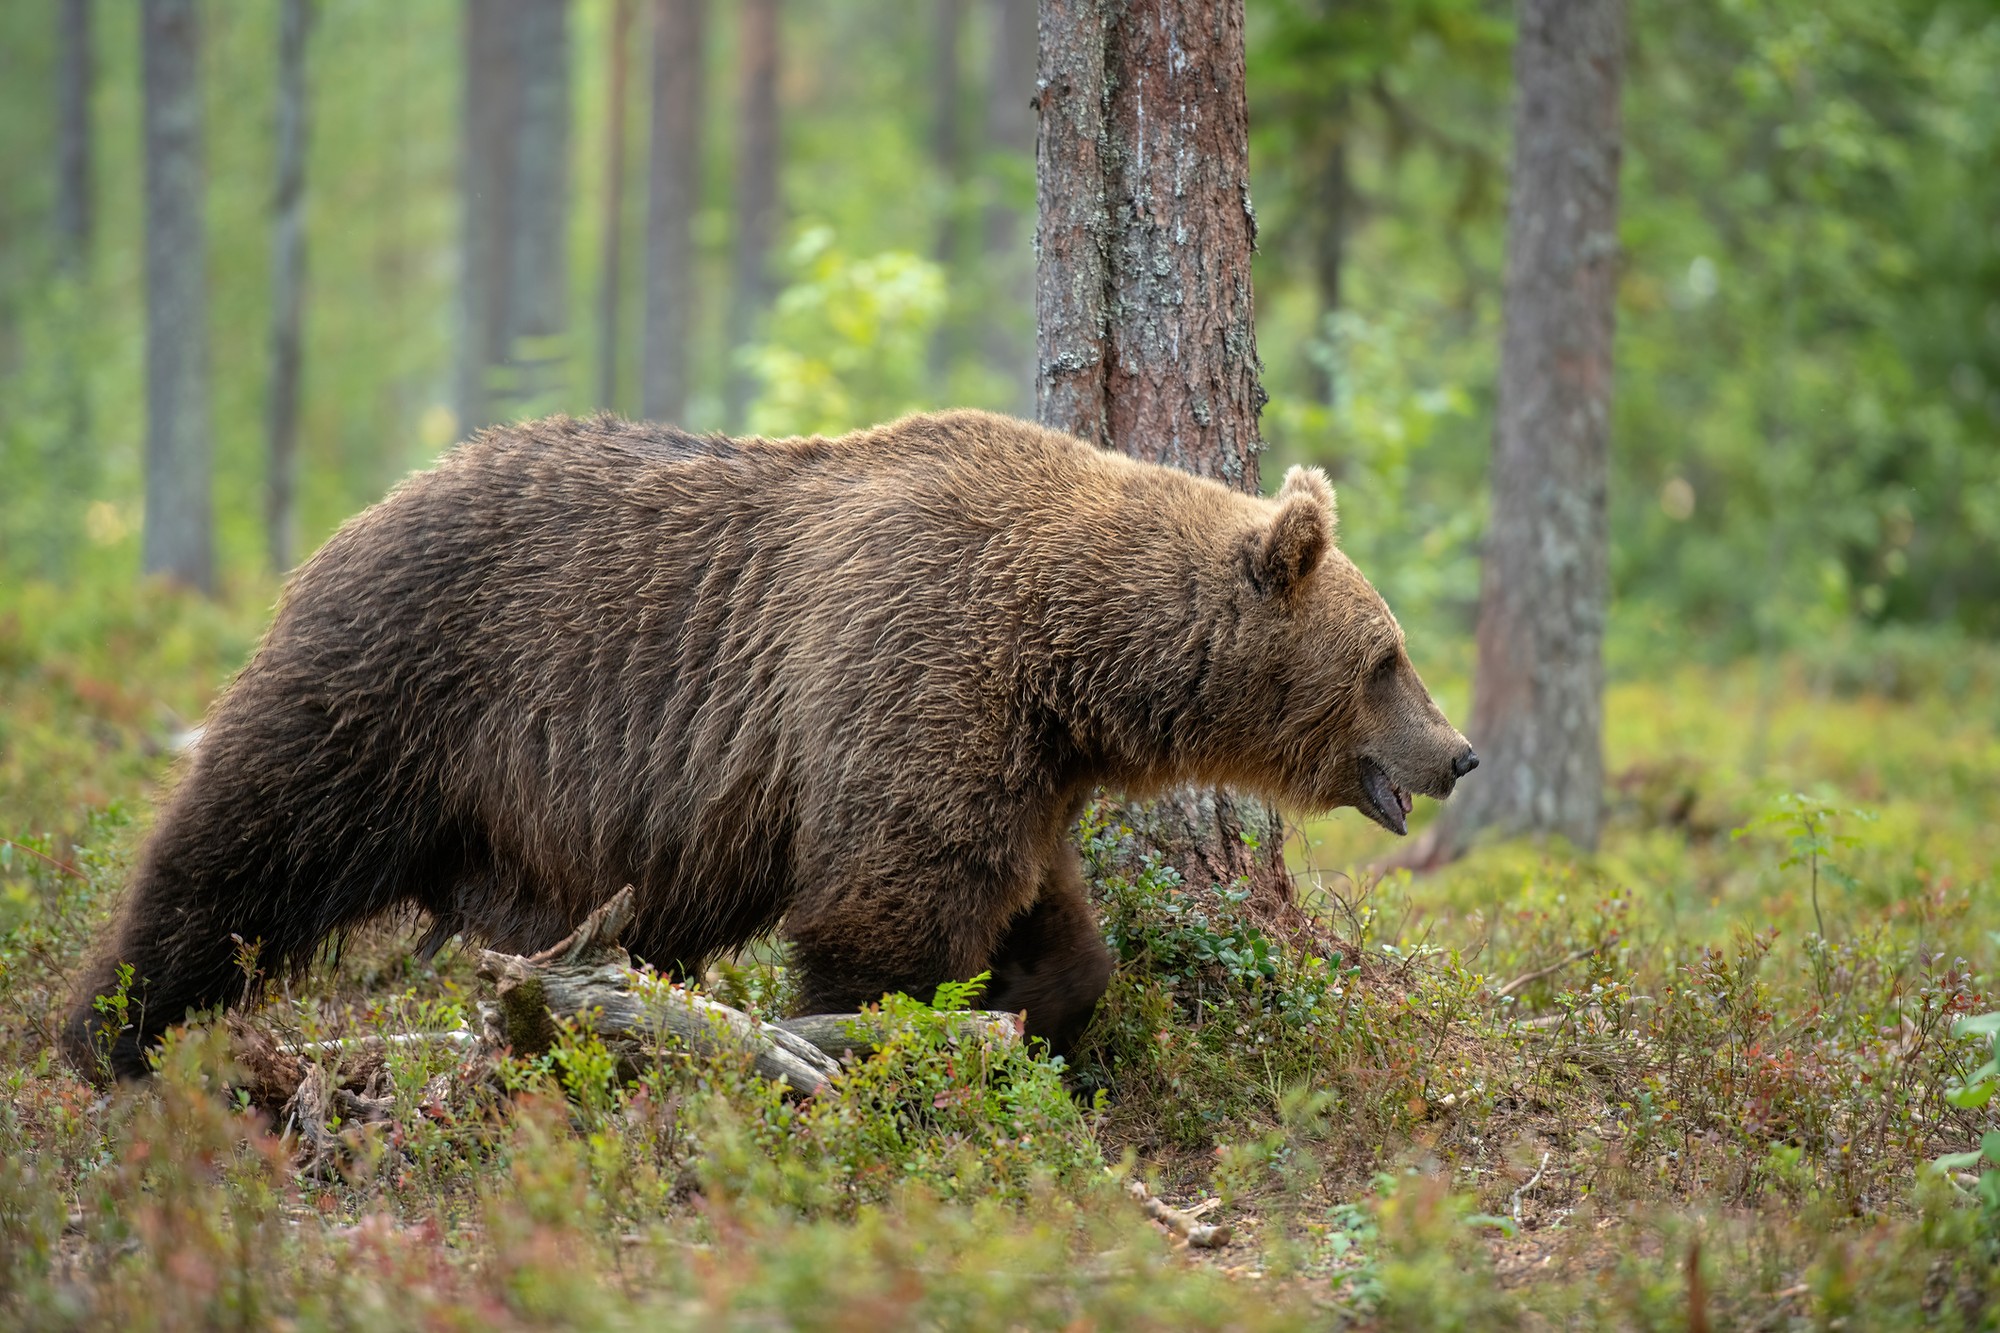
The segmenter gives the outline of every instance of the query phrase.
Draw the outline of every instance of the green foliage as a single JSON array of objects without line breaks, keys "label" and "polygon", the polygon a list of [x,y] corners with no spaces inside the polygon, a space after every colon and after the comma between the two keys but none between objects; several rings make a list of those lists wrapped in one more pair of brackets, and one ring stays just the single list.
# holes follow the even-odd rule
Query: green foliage
[{"label": "green foliage", "polygon": [[1337,1108],[1343,1133],[1358,1138],[1402,1128],[1413,1098],[1419,1105],[1436,1050],[1460,1016],[1447,1000],[1431,1011],[1424,1002],[1447,994],[1463,974],[1447,969],[1418,981],[1416,996],[1388,995],[1363,981],[1361,965],[1336,952],[1327,957],[1274,935],[1251,919],[1243,886],[1192,889],[1127,826],[1114,822],[1107,806],[1087,811],[1078,833],[1085,866],[1118,967],[1083,1054],[1084,1075],[1113,1081],[1118,1091],[1112,1114],[1185,1146],[1206,1146],[1232,1122],[1275,1123],[1302,1088],[1320,1094],[1312,1121]]},{"label": "green foliage", "polygon": [[855,1208],[912,1186],[945,1200],[993,1199],[1024,1202],[1058,1186],[1081,1188],[1102,1175],[1103,1164],[1087,1121],[1063,1085],[1059,1067],[1013,1041],[998,1041],[965,1015],[983,985],[984,977],[972,983],[941,986],[934,1006],[902,996],[884,997],[876,1053],[846,1070],[835,1095],[815,1100],[799,1111],[768,1094],[752,1099],[747,1110],[726,1098],[713,1100],[697,1133],[706,1156],[698,1172],[706,1188],[732,1196],[784,1202],[810,1210]]},{"label": "green foliage", "polygon": [[[1788,855],[1779,863],[1782,870],[1805,866],[1809,872],[1809,891],[1816,934],[1808,944],[1818,984],[1824,996],[1830,984],[1831,959],[1826,946],[1829,938],[1820,900],[1819,886],[1822,876],[1838,887],[1851,890],[1859,887],[1857,880],[1831,859],[1837,849],[1856,846],[1857,839],[1833,834],[1833,823],[1841,816],[1870,821],[1874,816],[1865,811],[1841,809],[1801,793],[1789,793],[1778,798],[1774,809],[1759,822],[1782,827],[1790,834]],[[1749,825],[1736,830],[1732,836],[1740,838],[1750,831]]]},{"label": "green foliage", "polygon": [[816,227],[802,233],[788,256],[793,279],[776,300],[766,342],[742,353],[764,385],[750,415],[751,430],[766,435],[837,433],[858,425],[889,420],[924,406],[929,396],[926,359],[931,337],[945,304],[945,279],[938,266],[907,252],[888,252],[858,260],[841,251],[830,228]]},{"label": "green foliage", "polygon": [[[1987,5],[1929,1],[1750,4],[1634,4],[1626,90],[1611,527],[1615,638],[1637,654],[1819,648],[1860,628],[1927,623],[1992,634],[2000,553],[2000,453],[1991,445],[2000,410],[2000,238],[1992,231],[2000,129],[1989,95],[2000,66],[2000,25]],[[1321,7],[1289,2],[1250,10],[1253,173],[1264,223],[1258,306],[1272,402],[1265,426],[1282,458],[1325,461],[1354,500],[1343,506],[1344,533],[1407,621],[1458,627],[1469,617],[1471,588],[1461,571],[1476,555],[1497,351],[1509,103],[1504,25],[1487,10],[1450,3]],[[1350,178],[1339,311],[1325,309],[1312,280],[1331,213],[1329,150],[1342,144]],[[1424,416],[1424,402],[1463,403],[1384,457],[1382,425]],[[1402,370],[1386,377],[1367,363],[1385,336]]]},{"label": "green foliage", "polygon": [[1988,1042],[1992,1057],[1965,1078],[1961,1086],[1946,1091],[1945,1099],[1960,1110],[1977,1110],[1985,1106],[2000,1089],[2000,1012],[1962,1018],[1953,1026],[1952,1035],[1959,1038],[1972,1039],[1985,1038]]},{"label": "green foliage", "polygon": [[[2000,563],[2000,242],[1991,225],[2000,173],[2000,20],[1975,0],[1740,3],[1634,4],[1626,94],[1611,532],[1619,656],[1793,649],[1870,684],[1938,671],[1962,635],[1994,633]],[[1413,628],[1463,626],[1476,593],[1503,264],[1511,19],[1473,0],[1341,4],[1270,0],[1247,10],[1261,339],[1271,404],[1263,425],[1279,457],[1329,463],[1343,492],[1346,541]],[[744,348],[720,337],[729,287],[731,121],[713,115],[697,238],[692,427],[719,426],[721,378],[746,360],[761,381],[760,429],[838,430],[949,402],[1014,406],[1011,381],[988,362],[988,329],[1032,326],[1019,284],[974,241],[983,207],[1013,208],[1022,239],[1034,204],[1029,155],[986,151],[955,181],[932,159],[932,35],[876,1],[786,12],[787,61],[785,191],[794,222],[779,256],[787,293]],[[308,546],[461,434],[451,396],[457,332],[460,27],[447,9],[354,0],[325,8],[313,30],[301,535]],[[143,264],[136,13],[113,5],[98,22],[97,230],[83,271],[59,273],[52,246],[54,10],[14,5],[0,15],[0,46],[17,54],[0,97],[0,236],[0,571],[106,589],[134,573],[143,483]],[[275,15],[270,7],[222,6],[203,17],[219,538],[226,576],[242,581],[260,564]],[[603,228],[607,0],[575,4],[569,327],[594,331]],[[633,408],[642,348],[639,302],[628,298],[619,320],[615,403],[594,403],[595,335],[563,338],[553,409]],[[621,290],[644,289],[643,134],[628,134]],[[981,102],[987,14],[968,12],[965,110]],[[714,42],[711,88],[728,87],[731,23]],[[1321,267],[1338,252],[1340,308],[1327,309]]]}]

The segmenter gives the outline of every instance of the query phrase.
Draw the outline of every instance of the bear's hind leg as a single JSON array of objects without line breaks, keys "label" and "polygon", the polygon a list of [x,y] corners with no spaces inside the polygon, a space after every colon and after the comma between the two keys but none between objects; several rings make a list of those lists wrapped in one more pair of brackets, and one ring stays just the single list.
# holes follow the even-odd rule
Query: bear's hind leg
[{"label": "bear's hind leg", "polygon": [[[257,888],[199,877],[152,854],[144,859],[127,893],[107,944],[97,955],[78,990],[62,1033],[63,1049],[75,1068],[94,1079],[106,1073],[121,1081],[145,1078],[150,1073],[149,1052],[169,1026],[184,1021],[189,1012],[238,1005],[260,986],[260,972],[270,965],[284,970],[301,947],[309,952],[318,940],[294,938],[284,914],[261,910],[266,900]],[[120,965],[130,968],[129,984],[120,987]]]},{"label": "bear's hind leg", "polygon": [[[86,1077],[145,1078],[150,1071],[148,1052],[168,1027],[184,1021],[189,1012],[237,1005],[253,997],[266,981],[302,973],[326,939],[408,900],[410,884],[436,882],[453,874],[454,858],[409,843],[397,826],[371,832],[366,815],[295,836],[295,821],[244,801],[200,768],[181,786],[143,849],[109,937],[78,986],[59,1040],[67,1057]],[[120,964],[131,967],[131,982],[119,999]]]}]

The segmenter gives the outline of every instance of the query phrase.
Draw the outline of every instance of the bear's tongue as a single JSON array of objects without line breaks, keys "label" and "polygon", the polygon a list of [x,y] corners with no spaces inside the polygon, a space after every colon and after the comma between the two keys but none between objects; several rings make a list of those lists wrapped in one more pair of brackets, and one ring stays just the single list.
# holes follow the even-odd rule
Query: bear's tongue
[{"label": "bear's tongue", "polygon": [[1395,833],[1402,835],[1408,831],[1405,816],[1412,807],[1411,797],[1394,787],[1379,764],[1368,760],[1362,778],[1364,790],[1375,807],[1378,821]]}]

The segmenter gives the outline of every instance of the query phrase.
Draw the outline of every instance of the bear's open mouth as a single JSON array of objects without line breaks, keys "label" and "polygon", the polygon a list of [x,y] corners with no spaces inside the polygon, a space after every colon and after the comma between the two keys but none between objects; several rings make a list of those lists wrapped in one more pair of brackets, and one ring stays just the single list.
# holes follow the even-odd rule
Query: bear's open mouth
[{"label": "bear's open mouth", "polygon": [[1407,833],[1406,817],[1413,807],[1413,799],[1409,792],[1393,783],[1382,766],[1371,758],[1363,756],[1359,762],[1361,784],[1366,800],[1361,806],[1362,812],[1399,836]]}]

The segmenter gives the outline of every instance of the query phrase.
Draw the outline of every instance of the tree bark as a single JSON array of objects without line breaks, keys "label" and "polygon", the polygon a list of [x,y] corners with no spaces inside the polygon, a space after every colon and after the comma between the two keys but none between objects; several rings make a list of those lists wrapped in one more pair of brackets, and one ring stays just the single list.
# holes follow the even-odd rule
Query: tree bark
[{"label": "tree bark", "polygon": [[726,349],[729,360],[725,378],[725,416],[728,429],[741,432],[755,387],[753,375],[738,361],[773,296],[770,257],[778,226],[780,153],[778,93],[780,0],[742,0],[739,10],[740,73],[732,299],[727,312]]},{"label": "tree bark", "polygon": [[615,0],[606,58],[608,68],[606,121],[604,211],[600,256],[602,265],[598,298],[598,353],[597,406],[607,410],[616,406],[624,201],[627,53],[632,16],[632,0]]},{"label": "tree bark", "polygon": [[1105,445],[1255,492],[1258,486],[1258,416],[1264,401],[1255,346],[1250,270],[1256,227],[1249,199],[1242,0],[1133,0],[1112,14],[1105,0],[1047,0],[1042,25],[1038,315],[1042,327],[1038,398],[1042,419]]},{"label": "tree bark", "polygon": [[1491,483],[1493,509],[1483,562],[1475,693],[1470,732],[1486,772],[1446,808],[1425,860],[1455,855],[1480,831],[1557,833],[1586,848],[1597,842],[1601,800],[1602,639],[1608,601],[1607,473],[1611,399],[1624,16],[1622,0],[1522,0],[1515,54],[1516,100],[1504,325]]},{"label": "tree bark", "polygon": [[656,0],[653,11],[652,110],[649,163],[650,193],[647,235],[647,299],[643,412],[648,419],[679,422],[685,415],[688,389],[689,343],[695,305],[693,221],[699,202],[706,13],[706,0]]},{"label": "tree bark", "polygon": [[94,224],[93,153],[90,100],[94,79],[94,51],[90,0],[62,0],[59,16],[56,224],[59,262],[68,271],[79,272],[86,266]]},{"label": "tree bark", "polygon": [[273,573],[290,568],[295,548],[295,503],[301,360],[301,331],[305,260],[304,201],[307,131],[306,47],[311,17],[309,0],[282,0],[279,37],[276,182],[273,205],[272,312],[270,347],[266,497],[267,560]]},{"label": "tree bark", "polygon": [[207,593],[213,593],[212,450],[207,322],[199,24],[195,0],[143,0],[141,19],[144,109],[147,319],[147,395],[146,496],[143,541],[143,570]]},{"label": "tree bark", "polygon": [[[1038,408],[1042,422],[1111,448],[1257,492],[1262,392],[1256,349],[1250,271],[1256,228],[1249,195],[1242,0],[1044,0],[1040,33],[1037,277],[1039,335]],[[1120,816],[1163,851],[1192,886],[1247,880],[1257,905],[1274,914],[1289,908],[1289,881],[1282,862],[1283,822],[1264,803],[1219,792],[1181,791],[1151,807]]]},{"label": "tree bark", "polygon": [[1032,310],[1035,300],[1035,267],[1024,210],[1011,200],[1013,176],[1006,168],[1015,159],[1030,159],[1035,151],[1036,125],[1034,106],[1037,50],[1036,0],[989,0],[991,28],[983,137],[987,179],[982,222],[985,275],[991,298],[983,322],[983,349],[986,363],[1009,387],[1009,409],[1023,413],[1032,412],[1035,395],[1034,345],[1026,325],[1009,316]]}]

